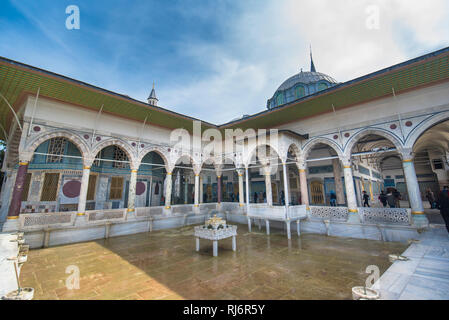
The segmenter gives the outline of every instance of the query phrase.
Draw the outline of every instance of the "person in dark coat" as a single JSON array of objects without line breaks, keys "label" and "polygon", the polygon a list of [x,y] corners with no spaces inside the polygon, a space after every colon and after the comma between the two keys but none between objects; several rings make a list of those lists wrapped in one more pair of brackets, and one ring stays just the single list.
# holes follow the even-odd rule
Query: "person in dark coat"
[{"label": "person in dark coat", "polygon": [[439,196],[440,200],[440,212],[445,222],[447,230],[448,230],[449,233],[449,187],[447,186],[445,186],[441,192]]},{"label": "person in dark coat", "polygon": [[337,205],[337,198],[335,192],[332,190],[330,193],[330,204],[332,207],[336,207]]},{"label": "person in dark coat", "polygon": [[387,202],[390,208],[395,208],[396,206],[396,199],[392,192],[393,191],[389,191],[386,196],[387,198]]},{"label": "person in dark coat", "polygon": [[381,191],[381,194],[379,196],[379,200],[382,204],[384,208],[387,207],[387,195],[383,192],[385,191]]},{"label": "person in dark coat", "polygon": [[434,194],[430,188],[428,188],[426,192],[426,197],[431,207],[431,209],[434,209],[435,207],[435,198]]},{"label": "person in dark coat", "polygon": [[258,196],[257,192],[255,192],[253,198],[254,196],[254,203],[255,203],[259,202],[256,200],[258,200]]},{"label": "person in dark coat", "polygon": [[363,206],[366,207],[370,207],[369,202],[369,198],[370,198],[366,191],[363,191]]}]

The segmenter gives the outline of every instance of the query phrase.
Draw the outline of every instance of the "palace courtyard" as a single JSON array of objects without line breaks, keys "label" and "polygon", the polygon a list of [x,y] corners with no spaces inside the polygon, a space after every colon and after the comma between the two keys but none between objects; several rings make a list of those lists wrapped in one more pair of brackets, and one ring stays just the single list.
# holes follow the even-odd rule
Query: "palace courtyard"
[{"label": "palace courtyard", "polygon": [[[249,233],[246,225],[238,225],[237,252],[232,251],[230,238],[219,242],[218,258],[212,257],[212,241],[201,240],[201,249],[196,253],[192,226],[150,232],[95,241],[31,250],[28,259],[21,272],[21,285],[35,288],[35,299],[230,299],[253,299],[258,300],[287,299],[352,299],[351,287],[364,285],[368,276],[365,272],[367,265],[377,265],[382,275],[391,264],[388,259],[388,254],[400,254],[406,249],[407,243],[373,241],[330,237],[312,234],[294,235],[290,241],[281,230],[272,230],[270,237],[256,227]],[[80,271],[79,289],[67,290],[66,280],[71,274],[65,273],[68,266],[77,266]]]}]

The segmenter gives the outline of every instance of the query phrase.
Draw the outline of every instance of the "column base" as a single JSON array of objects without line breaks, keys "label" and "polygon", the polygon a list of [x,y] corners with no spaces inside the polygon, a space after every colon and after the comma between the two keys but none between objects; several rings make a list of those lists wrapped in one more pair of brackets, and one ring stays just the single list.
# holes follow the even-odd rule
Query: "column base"
[{"label": "column base", "polygon": [[7,219],[3,225],[2,231],[5,232],[14,232],[19,230],[19,217],[15,218],[7,218]]},{"label": "column base", "polygon": [[417,227],[418,228],[425,228],[429,227],[429,222],[426,215],[423,213],[421,214],[412,214],[412,220],[413,226]]},{"label": "column base", "polygon": [[82,213],[78,213],[75,219],[75,226],[85,226],[87,223],[87,215]]},{"label": "column base", "polygon": [[348,214],[348,218],[347,222],[350,223],[361,223],[361,222],[358,210],[350,210]]}]

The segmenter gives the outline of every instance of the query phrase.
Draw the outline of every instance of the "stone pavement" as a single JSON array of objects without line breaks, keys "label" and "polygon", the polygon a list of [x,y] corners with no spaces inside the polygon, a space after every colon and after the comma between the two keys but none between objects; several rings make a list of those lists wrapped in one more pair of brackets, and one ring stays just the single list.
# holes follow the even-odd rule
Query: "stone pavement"
[{"label": "stone pavement", "polygon": [[441,226],[431,226],[428,231],[421,234],[419,238],[419,243],[413,243],[402,255],[408,257],[410,261],[397,261],[384,273],[380,279],[380,285],[381,299],[394,300],[449,300],[449,235],[445,227]]},{"label": "stone pavement", "polygon": [[[278,299],[352,299],[351,287],[365,284],[367,265],[377,265],[383,273],[391,264],[388,260],[388,254],[403,252],[408,245],[400,243],[385,243],[378,241],[328,237],[322,235],[304,234],[299,238],[295,236],[289,241],[281,231],[273,229],[273,233],[269,236],[256,228],[249,234],[245,225],[238,225],[237,252],[233,252],[231,239],[219,241],[219,257],[212,257],[212,243],[205,242],[200,251],[196,252],[192,226],[111,238],[107,240],[92,241],[29,251],[28,261],[23,267],[21,278],[23,285],[35,288],[35,299],[253,299],[257,300]],[[80,289],[69,291],[65,285],[67,277],[66,268],[71,265],[80,268]]]}]

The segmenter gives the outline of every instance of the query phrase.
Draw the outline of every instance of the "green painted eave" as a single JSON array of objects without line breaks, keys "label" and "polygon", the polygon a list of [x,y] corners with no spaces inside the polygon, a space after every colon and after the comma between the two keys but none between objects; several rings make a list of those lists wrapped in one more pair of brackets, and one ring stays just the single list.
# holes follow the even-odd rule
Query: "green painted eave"
[{"label": "green painted eave", "polygon": [[287,123],[333,111],[333,107],[337,110],[357,105],[393,95],[393,88],[396,95],[412,90],[449,80],[449,47],[435,52],[365,76],[336,86],[271,110],[267,110],[243,119],[224,124],[219,128],[240,128],[244,130],[250,128],[274,128]]},{"label": "green painted eave", "polygon": [[[0,57],[0,91],[17,112],[23,102],[23,98],[28,94],[35,96],[40,87],[39,96],[52,99],[97,111],[103,106],[103,112],[143,123],[147,117],[147,124],[154,125],[170,129],[183,128],[192,131],[193,118],[159,107],[155,107],[123,95],[119,94],[65,77]],[[11,124],[14,120],[13,114],[5,101],[0,98],[0,123],[8,133]],[[202,122],[202,130],[213,128],[217,126],[206,122]],[[0,139],[5,139],[3,132],[0,128]]]}]

